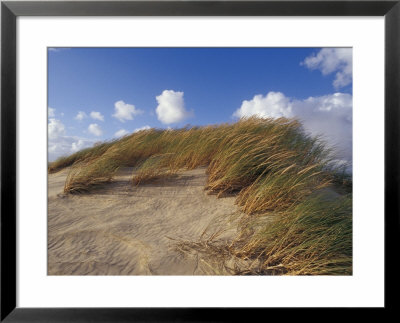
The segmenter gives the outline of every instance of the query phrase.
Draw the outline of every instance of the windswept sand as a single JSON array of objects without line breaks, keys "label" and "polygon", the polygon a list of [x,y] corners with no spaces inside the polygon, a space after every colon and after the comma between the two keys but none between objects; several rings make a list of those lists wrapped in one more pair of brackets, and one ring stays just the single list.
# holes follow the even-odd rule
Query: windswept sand
[{"label": "windswept sand", "polygon": [[112,183],[89,194],[77,195],[66,195],[62,193],[68,170],[49,175],[48,192],[48,275],[191,275],[218,274],[209,268],[200,265],[197,257],[188,255],[184,256],[174,248],[174,241],[168,238],[197,241],[207,227],[207,232],[215,232],[222,228],[229,229],[219,238],[229,240],[235,232],[235,225],[229,222],[233,214],[238,214],[238,210],[234,203],[235,197],[216,198],[212,195],[207,195],[204,190],[206,176],[204,168],[179,173],[177,177],[158,181],[151,184],[132,186],[130,182],[132,170],[127,168],[121,171]]}]

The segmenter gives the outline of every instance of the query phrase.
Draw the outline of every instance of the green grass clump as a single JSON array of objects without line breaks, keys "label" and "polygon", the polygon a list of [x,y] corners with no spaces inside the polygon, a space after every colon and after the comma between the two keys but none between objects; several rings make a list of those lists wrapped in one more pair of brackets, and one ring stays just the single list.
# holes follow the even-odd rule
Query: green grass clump
[{"label": "green grass clump", "polygon": [[66,180],[64,187],[64,192],[74,194],[87,192],[94,188],[111,181],[113,177],[119,169],[119,164],[115,161],[109,159],[103,158],[98,158],[92,161],[88,166],[81,165],[77,167],[72,168]]},{"label": "green grass clump", "polygon": [[145,162],[135,172],[133,176],[132,181],[134,185],[138,185],[141,183],[148,182],[150,181],[168,177],[175,174],[176,172],[168,166],[168,161],[170,158],[170,154],[165,154],[163,155],[154,155],[145,160]]},{"label": "green grass clump", "polygon": [[131,134],[120,139],[80,151],[70,156],[61,158],[49,165],[49,173],[73,166],[63,189],[67,193],[83,193],[111,181],[120,167],[133,167],[132,184],[138,185],[160,178],[167,178],[182,169],[192,169],[202,166],[207,166],[208,179],[205,190],[220,197],[231,194],[236,195],[236,203],[244,213],[237,235],[230,245],[212,245],[212,241],[192,245],[201,246],[201,253],[208,248],[230,256],[242,264],[232,271],[243,274],[339,274],[348,275],[352,273],[352,206],[351,202],[352,180],[350,175],[334,165],[335,158],[320,139],[307,135],[297,120],[282,118],[278,119],[248,118],[235,123],[201,127],[188,127],[176,130],[150,129]]},{"label": "green grass clump", "polygon": [[242,228],[242,239],[231,247],[231,252],[237,257],[249,260],[250,264],[255,262],[258,266],[250,266],[251,270],[246,270],[242,273],[269,274],[314,275],[352,275],[352,199],[350,194],[331,200],[327,199],[323,194],[307,198],[300,203],[292,206],[281,213],[271,218],[266,217],[259,221],[250,218],[245,228]]}]

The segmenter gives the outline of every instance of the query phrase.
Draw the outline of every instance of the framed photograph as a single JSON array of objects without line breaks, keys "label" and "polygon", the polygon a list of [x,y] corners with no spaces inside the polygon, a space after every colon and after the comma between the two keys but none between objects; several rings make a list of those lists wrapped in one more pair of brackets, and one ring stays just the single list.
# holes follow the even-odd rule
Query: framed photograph
[{"label": "framed photograph", "polygon": [[400,4],[396,1],[102,1],[44,2],[4,1],[1,6],[1,97],[1,320],[6,322],[29,321],[77,322],[90,321],[237,321],[270,308],[392,308],[394,301],[389,295],[397,280],[391,258],[396,245],[394,238],[398,233],[399,111]]}]

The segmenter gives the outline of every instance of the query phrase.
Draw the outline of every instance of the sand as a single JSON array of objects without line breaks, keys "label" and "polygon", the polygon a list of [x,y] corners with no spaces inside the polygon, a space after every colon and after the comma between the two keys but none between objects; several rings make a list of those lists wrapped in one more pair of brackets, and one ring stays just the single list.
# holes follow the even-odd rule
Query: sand
[{"label": "sand", "polygon": [[48,190],[48,275],[192,275],[221,274],[208,266],[199,265],[198,257],[181,253],[176,248],[176,239],[198,241],[206,229],[206,235],[221,229],[226,230],[218,239],[229,241],[235,233],[235,224],[231,217],[239,212],[234,203],[235,197],[218,198],[213,195],[208,195],[204,190],[207,177],[204,168],[181,172],[174,178],[166,179],[134,187],[130,181],[133,169],[125,168],[119,172],[114,181],[89,194],[75,195],[66,195],[62,193],[68,169],[49,175]]}]

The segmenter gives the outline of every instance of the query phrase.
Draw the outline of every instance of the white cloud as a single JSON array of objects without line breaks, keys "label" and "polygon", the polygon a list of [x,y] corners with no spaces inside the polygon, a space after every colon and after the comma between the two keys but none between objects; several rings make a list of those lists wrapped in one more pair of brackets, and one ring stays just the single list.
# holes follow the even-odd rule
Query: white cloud
[{"label": "white cloud", "polygon": [[99,112],[93,111],[90,113],[90,117],[93,119],[100,120],[100,121],[104,121],[104,116]]},{"label": "white cloud", "polygon": [[156,98],[158,105],[156,109],[156,113],[158,118],[162,123],[167,124],[176,123],[181,121],[192,116],[193,112],[185,110],[184,101],[183,97],[184,93],[182,92],[176,92],[172,90],[164,90],[161,95],[157,96]]},{"label": "white cloud", "polygon": [[48,137],[51,139],[55,139],[65,134],[65,127],[63,123],[61,121],[54,118],[50,118],[49,120],[48,127]]},{"label": "white cloud", "polygon": [[81,121],[85,118],[87,117],[86,113],[82,111],[79,111],[77,115],[75,117],[76,120]]},{"label": "white cloud", "polygon": [[90,146],[93,144],[93,140],[75,137],[66,135],[66,130],[64,124],[59,120],[50,117],[48,125],[48,153],[49,161],[52,161],[63,155],[68,155],[79,150]]},{"label": "white cloud", "polygon": [[112,116],[116,118],[120,121],[123,122],[126,120],[133,120],[133,117],[137,115],[141,114],[144,112],[142,110],[136,109],[134,105],[128,104],[121,100],[116,102],[115,102],[114,106],[115,108],[115,112]]},{"label": "white cloud", "polygon": [[242,102],[241,108],[237,110],[234,114],[235,117],[246,117],[251,116],[279,118],[280,117],[292,117],[292,112],[290,99],[280,92],[269,92],[265,97],[261,95],[255,95],[252,100],[246,100]]},{"label": "white cloud", "polygon": [[85,141],[81,139],[76,140],[78,141],[72,143],[71,148],[71,152],[76,152],[80,150],[85,147]]},{"label": "white cloud", "polygon": [[133,132],[135,133],[143,130],[147,130],[151,129],[151,127],[147,125],[139,128],[136,128]]},{"label": "white cloud", "polygon": [[[117,131],[114,135],[114,137],[121,137],[126,135],[130,132],[124,129],[121,129]],[[135,133],[143,130],[147,130],[151,129],[151,127],[147,125],[139,128],[137,128],[132,132]]]},{"label": "white cloud", "polygon": [[101,127],[97,124],[90,124],[88,128],[88,131],[92,134],[96,136],[100,136],[102,135],[102,131]]},{"label": "white cloud", "polygon": [[304,100],[299,100],[291,99],[278,92],[270,92],[264,97],[261,95],[257,95],[251,100],[243,102],[241,107],[235,111],[234,116],[239,117],[248,117],[253,116],[277,118],[282,117],[296,117],[302,122],[306,131],[315,136],[320,135],[331,147],[336,148],[337,155],[339,159],[352,160],[352,95],[344,93],[336,93],[328,95],[316,97],[310,97]]},{"label": "white cloud", "polygon": [[94,142],[93,140],[71,136],[60,136],[55,139],[49,139],[48,144],[48,155],[49,161],[53,161],[61,156],[66,156],[79,150],[92,146]]},{"label": "white cloud", "polygon": [[55,117],[55,111],[56,109],[49,107],[48,108],[48,115],[49,119],[51,117]]},{"label": "white cloud", "polygon": [[114,137],[120,137],[124,136],[129,133],[128,131],[124,129],[122,129],[118,130],[116,133],[115,131]]},{"label": "white cloud", "polygon": [[322,48],[319,52],[308,57],[300,65],[304,65],[310,69],[313,70],[317,69],[321,71],[323,75],[327,75],[336,72],[336,77],[333,84],[336,89],[346,86],[352,82],[352,48]]}]

